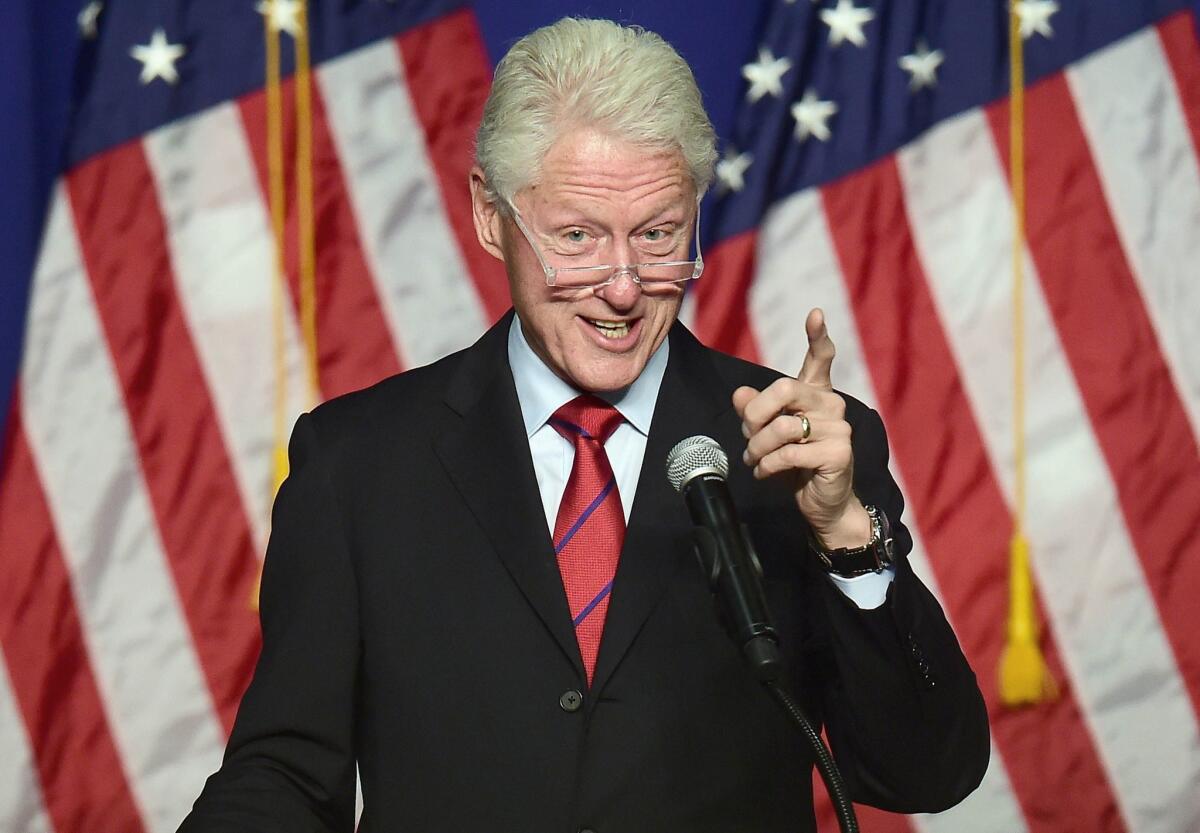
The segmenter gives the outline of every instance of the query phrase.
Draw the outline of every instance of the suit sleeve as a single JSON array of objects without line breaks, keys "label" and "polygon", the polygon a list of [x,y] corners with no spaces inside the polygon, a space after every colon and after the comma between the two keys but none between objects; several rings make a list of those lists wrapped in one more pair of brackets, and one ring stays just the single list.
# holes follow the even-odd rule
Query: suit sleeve
[{"label": "suit sleeve", "polygon": [[341,513],[311,415],[304,415],[296,424],[289,447],[290,473],[278,495],[273,512],[271,537],[264,565],[261,594],[262,651],[250,686],[242,701],[220,771],[210,777],[179,833],[215,833],[352,831],[354,822],[355,758],[353,744],[355,689],[360,650],[356,584],[341,523]]},{"label": "suit sleeve", "polygon": [[989,760],[990,744],[987,711],[975,678],[937,601],[912,571],[907,557],[912,548],[912,537],[901,521],[903,498],[888,470],[887,441],[881,420],[876,412],[859,404],[854,424],[855,490],[862,502],[882,509],[891,521],[897,556],[896,573],[883,606],[863,611],[825,579],[814,582],[826,613],[832,673],[823,695],[822,709],[831,745],[853,799],[895,812],[939,812],[959,802],[980,783]]}]

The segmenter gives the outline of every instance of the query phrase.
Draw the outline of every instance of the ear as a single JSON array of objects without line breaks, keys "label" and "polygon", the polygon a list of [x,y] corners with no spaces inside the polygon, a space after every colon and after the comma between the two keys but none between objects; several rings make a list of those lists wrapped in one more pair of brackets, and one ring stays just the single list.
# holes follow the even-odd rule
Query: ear
[{"label": "ear", "polygon": [[498,204],[488,197],[485,177],[481,168],[476,165],[470,171],[469,180],[472,202],[473,221],[480,245],[493,256],[500,260],[504,259],[502,243],[502,224],[503,220]]}]

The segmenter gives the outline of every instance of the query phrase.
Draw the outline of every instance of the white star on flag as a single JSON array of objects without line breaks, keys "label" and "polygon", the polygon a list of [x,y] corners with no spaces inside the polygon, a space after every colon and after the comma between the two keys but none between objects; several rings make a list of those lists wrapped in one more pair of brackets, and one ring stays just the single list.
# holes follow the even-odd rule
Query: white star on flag
[{"label": "white star on flag", "polygon": [[769,49],[763,47],[759,49],[758,61],[742,66],[742,74],[751,83],[746,95],[750,102],[756,102],[766,94],[778,97],[783,93],[781,78],[792,66],[791,61],[785,57],[775,58]]},{"label": "white star on flag", "polygon": [[178,81],[178,72],[174,63],[186,53],[186,48],[179,44],[169,44],[163,28],[157,28],[153,33],[149,44],[133,46],[130,50],[130,55],[143,64],[139,80],[144,85],[148,84],[156,78],[161,78],[172,85]]},{"label": "white star on flag", "polygon": [[914,91],[927,87],[934,87],[937,83],[936,71],[945,59],[944,53],[940,50],[929,51],[926,43],[922,40],[917,43],[915,51],[900,58],[898,63],[901,68],[910,74],[910,89]]},{"label": "white star on flag", "polygon": [[830,28],[830,44],[835,47],[847,40],[860,48],[867,43],[862,27],[875,17],[875,13],[868,8],[857,8],[852,0],[839,0],[835,8],[822,10],[819,17]]},{"label": "white star on flag", "polygon": [[1059,4],[1053,0],[1017,0],[1013,8],[1019,19],[1020,32],[1022,39],[1028,39],[1036,33],[1048,38],[1053,37],[1053,30],[1050,24],[1050,19],[1052,15],[1059,11]]},{"label": "white star on flag", "polygon": [[264,0],[256,5],[256,11],[267,18],[275,30],[286,32],[294,38],[299,35],[301,27],[300,14],[302,9],[301,0]]},{"label": "white star on flag", "polygon": [[717,162],[715,171],[721,189],[736,192],[741,191],[745,186],[744,177],[746,171],[753,161],[752,155],[748,153],[737,153],[730,147],[722,159]]},{"label": "white star on flag", "polygon": [[82,37],[86,39],[94,39],[97,34],[97,21],[100,14],[103,9],[103,3],[94,0],[82,8],[77,17],[77,23]]},{"label": "white star on flag", "polygon": [[819,100],[815,91],[810,88],[799,101],[791,105],[791,113],[796,122],[795,135],[798,141],[804,142],[811,135],[823,142],[828,140],[831,135],[827,122],[838,110],[837,104],[831,101]]}]

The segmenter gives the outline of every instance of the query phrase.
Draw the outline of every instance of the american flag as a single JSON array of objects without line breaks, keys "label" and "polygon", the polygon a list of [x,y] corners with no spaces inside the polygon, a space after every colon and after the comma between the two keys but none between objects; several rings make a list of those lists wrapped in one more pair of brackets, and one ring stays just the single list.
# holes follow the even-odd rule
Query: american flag
[{"label": "american flag", "polygon": [[[863,830],[926,833],[1193,833],[1200,828],[1200,292],[1200,62],[1195,13],[1184,0],[1019,0],[1027,87],[1024,98],[1027,192],[1024,453],[1018,461],[1013,422],[1013,202],[1009,182],[1008,11],[1003,0],[771,0],[737,10],[716,1],[689,4],[696,19],[755,14],[760,30],[741,62],[741,101],[704,214],[707,269],[685,305],[685,319],[707,343],[788,371],[800,368],[806,310],[823,306],[839,349],[834,384],[878,407],[890,431],[894,471],[908,498],[914,565],[942,600],[990,703],[994,756],[982,787],[959,807],[938,816],[903,817],[862,810]],[[299,113],[295,80],[282,82],[284,253],[277,281],[263,19],[253,1],[83,3],[78,98],[64,167],[52,194],[26,311],[25,339],[0,464],[0,831],[173,831],[216,766],[259,647],[253,595],[268,528],[275,449],[294,417],[315,403],[467,345],[508,306],[503,271],[475,244],[464,178],[491,68],[475,11],[458,1],[273,0],[262,7],[283,30],[284,69],[290,68],[298,21],[312,50],[311,113]],[[997,699],[1019,461],[1027,471],[1027,521],[1043,648],[1059,689],[1056,700],[1013,711]],[[305,227],[297,125],[310,123],[315,304],[303,304]],[[308,379],[302,308],[316,310],[316,385]]]}]

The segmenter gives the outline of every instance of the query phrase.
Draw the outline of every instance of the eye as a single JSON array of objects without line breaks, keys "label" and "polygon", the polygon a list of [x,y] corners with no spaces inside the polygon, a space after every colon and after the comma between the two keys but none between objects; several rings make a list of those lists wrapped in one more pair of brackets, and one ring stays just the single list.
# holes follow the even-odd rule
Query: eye
[{"label": "eye", "polygon": [[654,228],[645,232],[643,236],[647,242],[661,242],[668,238],[668,234],[664,229],[658,228]]},{"label": "eye", "polygon": [[566,232],[564,236],[568,242],[579,244],[587,241],[587,233],[581,229],[571,229]]}]

